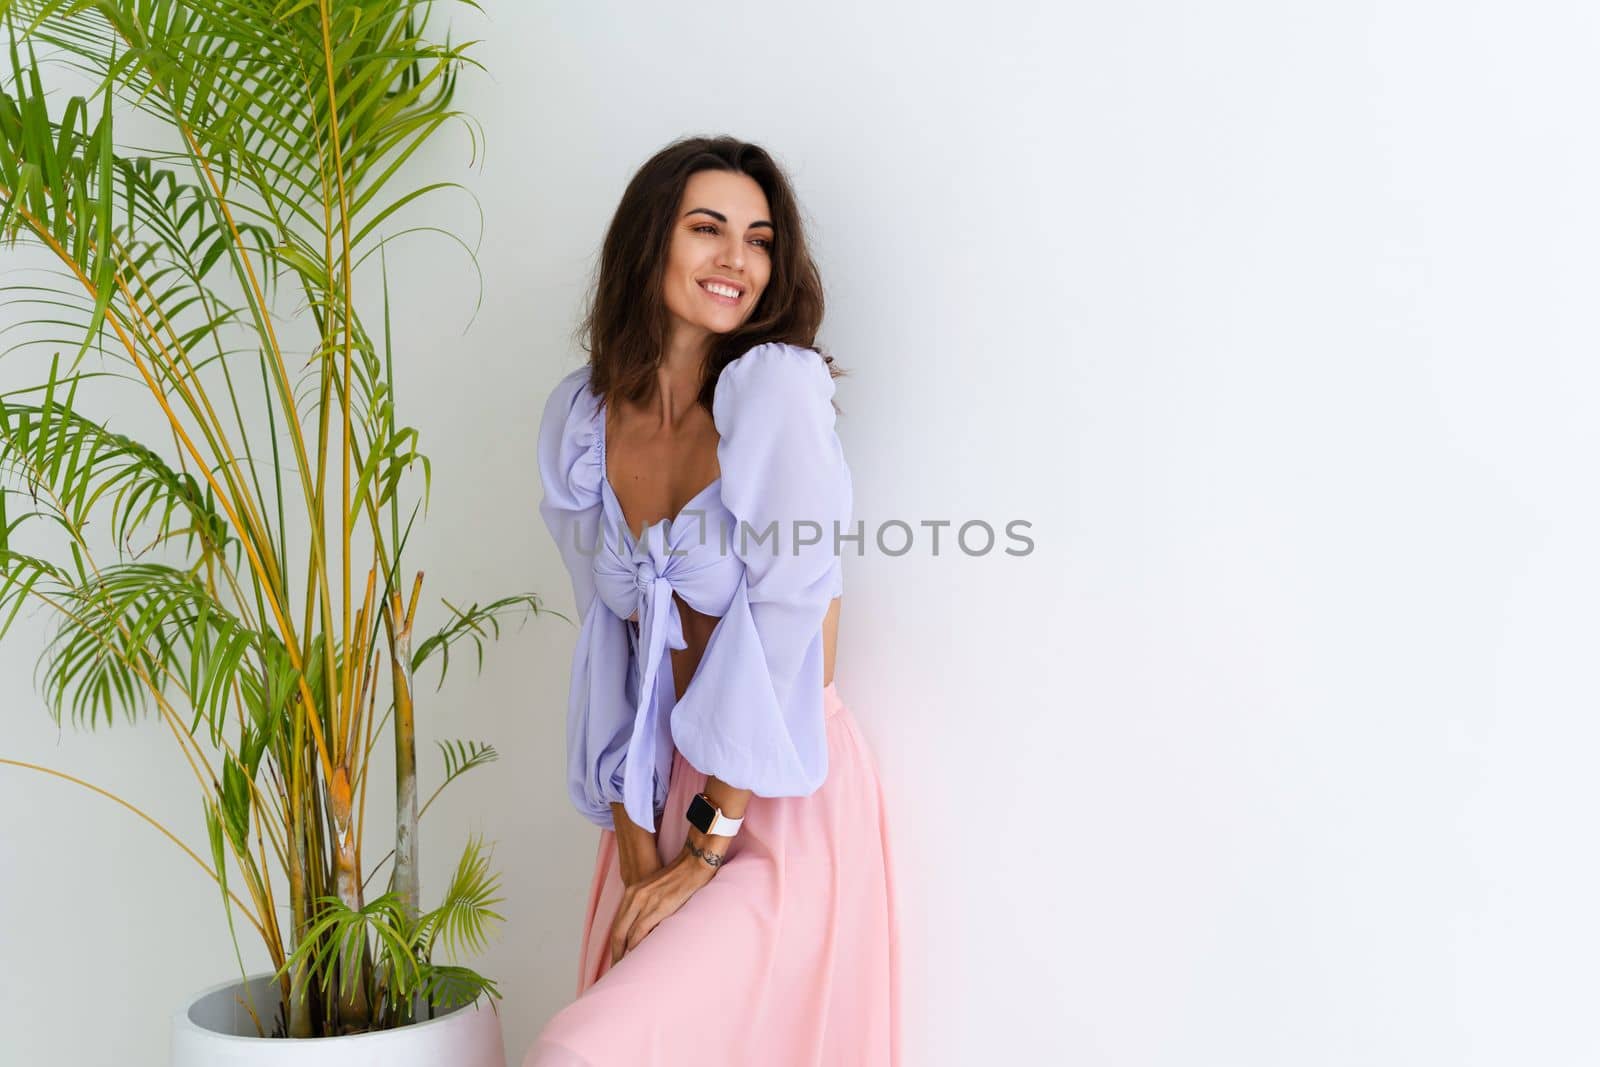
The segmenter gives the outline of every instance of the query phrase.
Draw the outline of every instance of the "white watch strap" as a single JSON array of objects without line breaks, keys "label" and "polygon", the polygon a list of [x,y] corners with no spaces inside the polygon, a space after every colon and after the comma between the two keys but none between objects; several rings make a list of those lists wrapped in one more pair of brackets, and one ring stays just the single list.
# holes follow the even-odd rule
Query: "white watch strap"
[{"label": "white watch strap", "polygon": [[706,833],[715,836],[732,836],[736,834],[743,822],[743,818],[733,819],[722,814],[720,809],[716,809],[710,830]]}]

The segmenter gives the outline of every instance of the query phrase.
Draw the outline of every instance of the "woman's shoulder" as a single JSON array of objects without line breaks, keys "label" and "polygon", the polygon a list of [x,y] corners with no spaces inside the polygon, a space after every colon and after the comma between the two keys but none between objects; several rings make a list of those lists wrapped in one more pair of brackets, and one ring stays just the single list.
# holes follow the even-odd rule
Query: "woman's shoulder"
[{"label": "woman's shoulder", "polygon": [[589,390],[591,368],[586,364],[567,373],[558,380],[546,397],[542,410],[541,430],[554,420],[564,425],[571,420],[573,413],[584,414],[581,408],[585,400],[589,402],[591,411],[598,407],[599,399]]},{"label": "woman's shoulder", "polygon": [[770,342],[752,348],[728,364],[719,375],[713,415],[720,437],[718,449],[724,504],[733,515],[744,518],[778,515],[800,516],[822,522],[851,498],[850,476],[836,428],[836,412],[832,400],[835,384],[827,361],[813,348]]},{"label": "woman's shoulder", "polygon": [[758,426],[785,412],[793,413],[797,409],[818,412],[825,408],[831,414],[835,383],[825,358],[813,348],[778,342],[768,342],[753,347],[731,361],[720,370],[714,395],[713,416],[720,432],[725,434],[739,426]]},{"label": "woman's shoulder", "polygon": [[537,461],[547,497],[568,507],[589,505],[598,499],[604,467],[598,421],[601,400],[589,389],[590,369],[586,364],[566,374],[556,383],[544,402],[537,440]]}]

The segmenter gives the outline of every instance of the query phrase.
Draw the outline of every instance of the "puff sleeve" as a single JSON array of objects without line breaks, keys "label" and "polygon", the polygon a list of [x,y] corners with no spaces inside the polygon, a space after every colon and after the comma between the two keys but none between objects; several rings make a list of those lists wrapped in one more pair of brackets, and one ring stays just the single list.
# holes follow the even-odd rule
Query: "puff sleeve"
[{"label": "puff sleeve", "polygon": [[[624,765],[633,726],[634,708],[629,686],[634,666],[627,623],[599,601],[594,565],[603,527],[602,487],[604,475],[599,399],[589,391],[587,366],[566,375],[556,386],[546,402],[538,432],[537,461],[543,492],[538,511],[557,544],[571,579],[580,626],[569,686],[566,739],[569,798],[580,813],[599,828],[615,829],[611,803],[623,801]],[[665,802],[665,788],[657,784],[657,805]]]},{"label": "puff sleeve", "polygon": [[811,349],[775,343],[757,346],[727,365],[719,375],[713,403],[724,504],[735,519],[727,547],[744,565],[729,606],[713,630],[694,677],[670,716],[672,741],[696,769],[761,796],[807,796],[820,787],[829,772],[824,704],[822,623],[831,600],[842,585],[836,534],[847,530],[852,510],[852,481],[835,428],[834,382],[821,356]]}]

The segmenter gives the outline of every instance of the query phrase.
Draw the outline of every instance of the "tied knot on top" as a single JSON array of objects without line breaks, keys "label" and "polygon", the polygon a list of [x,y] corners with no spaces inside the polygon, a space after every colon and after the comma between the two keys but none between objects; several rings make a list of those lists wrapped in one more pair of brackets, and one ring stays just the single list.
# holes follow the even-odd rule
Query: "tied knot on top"
[{"label": "tied knot on top", "polygon": [[[633,583],[637,589],[639,685],[634,698],[635,718],[625,762],[624,781],[624,805],[636,821],[652,809],[655,784],[671,767],[662,767],[671,742],[662,736],[668,722],[662,709],[663,698],[670,703],[674,683],[668,649],[680,650],[687,647],[671,575],[673,561],[670,557],[658,563],[646,539],[634,548],[631,556]],[[653,817],[648,828],[655,830]]]},{"label": "tied knot on top", "polygon": [[[674,595],[670,560],[658,561],[644,542],[635,547],[632,557],[633,583],[638,595],[637,608],[641,639],[646,651],[647,666],[659,658],[663,648],[682,649],[688,647],[682,631],[682,620]],[[647,689],[641,695],[649,694]]]},{"label": "tied knot on top", "polygon": [[657,579],[657,573],[654,562],[651,558],[646,557],[635,561],[634,581],[636,588],[643,594],[649,595]]}]

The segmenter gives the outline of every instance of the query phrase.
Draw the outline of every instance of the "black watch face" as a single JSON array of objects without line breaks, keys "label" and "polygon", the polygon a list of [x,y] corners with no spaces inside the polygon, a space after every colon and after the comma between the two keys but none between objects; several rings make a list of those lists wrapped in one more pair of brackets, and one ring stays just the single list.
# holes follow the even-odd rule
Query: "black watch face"
[{"label": "black watch face", "polygon": [[687,813],[688,821],[697,829],[707,833],[715,813],[715,808],[701,794],[696,794],[691,800]]}]

